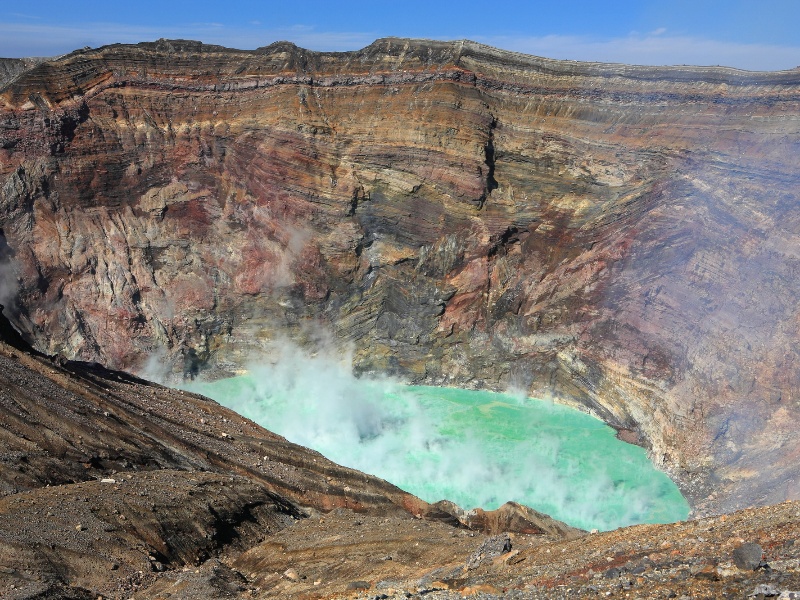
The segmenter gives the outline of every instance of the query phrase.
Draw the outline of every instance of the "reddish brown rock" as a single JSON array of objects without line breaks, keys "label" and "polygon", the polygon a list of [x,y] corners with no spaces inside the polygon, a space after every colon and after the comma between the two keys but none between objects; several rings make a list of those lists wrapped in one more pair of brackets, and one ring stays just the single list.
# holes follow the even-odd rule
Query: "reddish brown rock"
[{"label": "reddish brown rock", "polygon": [[17,326],[40,350],[135,371],[157,352],[177,377],[207,368],[218,375],[236,369],[278,335],[308,341],[319,324],[333,331],[341,347],[352,347],[357,372],[392,373],[414,382],[496,388],[511,386],[582,406],[616,426],[637,432],[657,464],[669,470],[700,513],[798,497],[797,305],[800,72],[751,73],[719,68],[651,68],[553,61],[504,52],[469,42],[447,43],[386,39],[353,53],[312,53],[282,42],[250,53],[187,42],[160,42],[80,51],[16,74],[0,91],[0,259],[17,271],[3,291]]},{"label": "reddish brown rock", "polygon": [[[433,507],[453,516],[462,525],[470,529],[493,535],[508,531],[534,535],[547,535],[560,539],[574,539],[582,536],[586,532],[569,526],[529,507],[513,502],[507,502],[495,510],[487,511],[480,508],[465,510],[446,500],[435,503]],[[435,514],[432,510],[429,514]]]}]

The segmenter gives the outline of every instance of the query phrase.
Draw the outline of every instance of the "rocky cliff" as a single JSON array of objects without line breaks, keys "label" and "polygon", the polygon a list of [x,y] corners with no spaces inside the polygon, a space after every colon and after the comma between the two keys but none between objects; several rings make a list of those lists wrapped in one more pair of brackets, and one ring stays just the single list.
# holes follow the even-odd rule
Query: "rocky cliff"
[{"label": "rocky cliff", "polygon": [[20,331],[42,351],[137,371],[155,356],[177,376],[234,371],[281,336],[311,343],[323,329],[352,354],[359,373],[391,373],[413,382],[497,388],[514,387],[584,406],[648,447],[654,460],[672,473],[700,512],[800,497],[797,455],[800,263],[800,72],[750,73],[730,69],[652,68],[551,61],[473,44],[385,39],[354,53],[313,53],[282,42],[249,53],[181,40],[82,50],[20,72],[0,88],[0,294]]}]

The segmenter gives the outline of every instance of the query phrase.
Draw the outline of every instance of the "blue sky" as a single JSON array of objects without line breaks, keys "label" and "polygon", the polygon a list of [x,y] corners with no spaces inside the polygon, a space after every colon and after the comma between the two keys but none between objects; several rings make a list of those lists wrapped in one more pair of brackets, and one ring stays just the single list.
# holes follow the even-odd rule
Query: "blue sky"
[{"label": "blue sky", "polygon": [[141,0],[134,2],[50,0],[23,2],[4,0],[0,5],[0,57],[52,56],[85,46],[95,47],[116,42],[132,43],[164,37],[194,39],[248,50],[280,40],[289,40],[314,50],[356,50],[384,36],[421,37],[447,40],[465,38],[507,49],[554,58],[647,64],[727,65],[752,70],[773,70],[800,67],[800,0],[699,0],[541,1],[464,0],[457,2],[356,0],[347,2],[315,1],[195,0],[191,1]]}]

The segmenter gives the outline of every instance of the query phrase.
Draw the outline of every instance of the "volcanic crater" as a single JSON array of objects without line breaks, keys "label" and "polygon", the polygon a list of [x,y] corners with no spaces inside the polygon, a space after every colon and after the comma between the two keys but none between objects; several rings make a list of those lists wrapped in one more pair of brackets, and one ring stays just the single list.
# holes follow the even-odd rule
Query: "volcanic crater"
[{"label": "volcanic crater", "polygon": [[[548,60],[475,44],[389,38],[353,52],[319,54],[282,42],[247,52],[176,39],[82,50],[54,59],[0,61],[0,276],[3,406],[0,518],[0,586],[9,597],[170,597],[289,596],[428,594],[566,594],[568,585],[587,594],[639,585],[644,595],[680,589],[716,594],[759,584],[799,588],[797,559],[798,439],[798,325],[800,248],[800,70],[760,73],[724,68],[630,66]],[[133,378],[157,364],[165,381],[234,374],[281,338],[314,348],[320,335],[352,356],[356,374],[389,374],[407,382],[502,390],[511,387],[589,410],[647,449],[652,461],[675,479],[699,519],[672,526],[645,526],[591,537],[516,504],[472,516],[446,504],[430,505],[378,479],[339,467],[204,399]],[[732,551],[755,538],[763,555],[750,570]],[[362,559],[338,567],[346,546]],[[341,533],[364,527],[364,546]],[[386,531],[384,551],[373,536]]]}]

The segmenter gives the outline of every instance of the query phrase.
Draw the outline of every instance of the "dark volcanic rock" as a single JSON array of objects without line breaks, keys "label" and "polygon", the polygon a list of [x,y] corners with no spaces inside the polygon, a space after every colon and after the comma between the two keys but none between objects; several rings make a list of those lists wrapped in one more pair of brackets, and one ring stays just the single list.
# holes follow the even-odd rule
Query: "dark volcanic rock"
[{"label": "dark volcanic rock", "polygon": [[[437,514],[436,509],[455,518],[455,524],[490,534],[500,534],[511,531],[529,534],[540,535],[544,534],[566,539],[572,539],[581,536],[586,532],[569,526],[529,507],[512,502],[508,502],[495,510],[487,511],[479,508],[468,510],[463,509],[449,501],[440,501],[433,505],[429,515]],[[447,519],[441,518],[439,520],[447,521]]]},{"label": "dark volcanic rock", "polygon": [[756,570],[762,563],[763,549],[759,544],[751,542],[743,544],[735,549],[732,554],[733,559],[737,567],[744,570]]},{"label": "dark volcanic rock", "polygon": [[[33,594],[57,584],[92,589],[105,594],[116,592],[119,585],[131,589],[155,580],[153,573],[202,562],[232,542],[242,551],[267,535],[294,522],[283,506],[276,504],[266,489],[244,478],[197,472],[156,471],[147,473],[124,473],[115,484],[90,482],[52,487],[0,499],[0,564],[11,573],[0,578],[0,594],[6,593],[11,584],[18,593]],[[33,571],[36,577],[25,577]]]},{"label": "dark volcanic rock", "polygon": [[583,406],[645,444],[657,464],[669,470],[700,513],[800,497],[795,427],[798,417],[797,269],[800,234],[800,72],[752,73],[720,68],[651,68],[553,61],[504,52],[472,43],[384,39],[356,53],[314,53],[282,42],[249,53],[180,40],[81,51],[32,67],[0,88],[0,228],[13,260],[2,270],[16,326],[43,352],[141,371],[155,355],[175,376],[231,372],[282,335],[307,343],[321,323],[342,347],[353,347],[356,372],[394,373],[412,382],[496,388],[514,387]]},{"label": "dark volcanic rock", "polygon": [[48,59],[42,58],[4,59],[0,57],[0,87],[4,86],[22,73],[34,67]]}]

